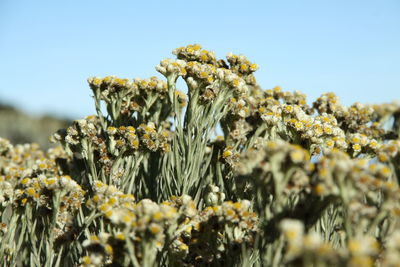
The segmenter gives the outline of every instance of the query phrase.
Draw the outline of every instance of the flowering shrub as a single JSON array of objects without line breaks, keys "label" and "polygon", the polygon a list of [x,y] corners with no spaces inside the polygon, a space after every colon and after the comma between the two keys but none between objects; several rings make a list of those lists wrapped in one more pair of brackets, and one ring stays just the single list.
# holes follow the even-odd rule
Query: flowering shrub
[{"label": "flowering shrub", "polygon": [[[196,44],[174,50],[177,59],[164,59],[155,69],[167,78],[125,79],[112,76],[88,78],[93,95],[97,114],[73,122],[71,126],[54,134],[50,139],[61,145],[43,152],[35,145],[13,145],[5,139],[0,139],[0,260],[3,266],[308,266],[398,266],[400,259],[400,107],[396,104],[342,106],[334,93],[323,94],[311,105],[307,105],[306,96],[300,92],[285,92],[279,87],[262,91],[253,74],[259,67],[241,55],[228,54],[227,61],[217,59],[214,54]],[[187,94],[176,89],[177,78],[182,78],[187,83]]]}]

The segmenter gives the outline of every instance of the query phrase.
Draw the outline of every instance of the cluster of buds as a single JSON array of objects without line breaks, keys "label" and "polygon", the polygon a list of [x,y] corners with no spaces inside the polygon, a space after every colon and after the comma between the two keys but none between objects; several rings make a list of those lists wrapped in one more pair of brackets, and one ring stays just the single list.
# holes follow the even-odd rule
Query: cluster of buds
[{"label": "cluster of buds", "polygon": [[125,248],[125,235],[121,232],[113,235],[105,232],[101,232],[100,234],[91,236],[83,242],[83,246],[89,255],[81,258],[81,267],[98,267],[111,264],[123,264],[124,254],[129,252]]},{"label": "cluster of buds", "polygon": [[[105,184],[100,181],[95,181],[93,185],[94,194],[93,197],[87,200],[86,205],[89,209],[96,209],[102,213],[106,218],[110,219],[113,223],[117,224],[124,223],[128,224],[131,223],[131,210],[133,209],[135,198],[132,194],[124,194],[114,186]],[[118,213],[118,208],[122,208],[126,209],[126,214],[121,215],[122,211]]]},{"label": "cluster of buds", "polygon": [[229,132],[229,137],[230,137],[234,140],[240,143],[246,143],[248,134],[254,129],[247,121],[243,119],[239,119],[234,121],[233,122]]},{"label": "cluster of buds", "polygon": [[290,258],[294,258],[294,257],[299,255],[301,252],[303,246],[304,232],[304,226],[302,222],[297,220],[289,219],[285,219],[281,221],[280,225],[281,231],[283,234],[287,243],[286,253],[286,257]]},{"label": "cluster of buds", "polygon": [[214,53],[210,51],[202,49],[202,47],[198,44],[192,44],[194,45],[189,45],[185,47],[181,47],[174,50],[173,54],[177,56],[178,59],[187,61],[188,62],[192,61],[196,61],[200,62],[204,64],[210,64],[215,65],[216,63],[216,58]]},{"label": "cluster of buds", "polygon": [[73,149],[79,147],[83,139],[91,140],[91,142],[95,142],[100,132],[99,122],[96,116],[91,115],[86,117],[85,119],[75,120],[72,126],[68,127],[65,131],[60,130],[51,137],[51,140],[54,142],[58,141],[64,143],[64,142]]},{"label": "cluster of buds", "polygon": [[37,144],[12,145],[4,139],[0,141],[3,145],[3,151],[0,159],[2,163],[0,167],[2,171],[6,175],[8,175],[8,172],[17,170],[18,168],[21,172],[21,168],[24,170],[33,166],[37,160],[45,158],[46,154],[41,150]]},{"label": "cluster of buds", "polygon": [[117,151],[133,151],[138,150],[139,146],[139,139],[137,135],[136,134],[136,129],[132,126],[124,127],[126,126],[121,126],[117,128],[111,126],[107,128],[107,133],[110,139],[110,152],[113,154],[117,154]]},{"label": "cluster of buds", "polygon": [[317,111],[321,114],[325,113],[338,115],[341,117],[343,117],[346,110],[343,110],[343,106],[341,106],[339,102],[339,99],[334,93],[330,92],[329,93],[325,93],[314,101],[313,106]]},{"label": "cluster of buds", "polygon": [[287,141],[304,145],[309,149],[311,153],[316,154],[321,152],[321,147],[328,148],[337,147],[341,149],[346,149],[347,147],[345,132],[339,126],[334,116],[330,114],[324,113],[319,116],[312,116],[312,111],[305,102],[305,96],[299,92],[292,93],[282,92],[281,87],[275,87],[274,89],[268,90],[264,93],[265,98],[258,98],[254,106],[258,110],[255,112],[250,111],[251,114],[254,114],[264,122],[269,130],[268,138],[274,140],[278,136]]},{"label": "cluster of buds", "polygon": [[234,96],[239,97],[243,96],[249,93],[249,88],[246,82],[242,77],[235,73],[231,70],[221,68],[217,70],[217,74],[218,78],[231,88],[233,89],[234,95]]},{"label": "cluster of buds", "polygon": [[[289,265],[294,264],[297,262],[304,262],[302,266],[315,265],[320,265],[325,266],[329,265],[338,266],[349,266],[349,258],[346,250],[334,248],[331,243],[326,242],[318,233],[314,232],[305,233],[304,225],[301,221],[293,219],[283,219],[280,223],[280,230],[285,242],[284,257],[283,262]],[[357,265],[361,267],[365,265]]]},{"label": "cluster of buds", "polygon": [[[302,139],[307,140],[315,146],[320,145],[328,148],[337,147],[344,150],[347,146],[345,140],[345,134],[342,129],[338,127],[336,119],[332,115],[324,114],[316,117],[312,117],[305,112],[300,106],[294,105],[290,105],[284,104],[282,110],[283,114],[283,118],[285,125],[294,130],[295,130],[296,134],[300,134]],[[312,152],[318,152],[318,150],[312,149]]]},{"label": "cluster of buds", "polygon": [[[4,140],[0,140],[4,147],[2,155],[0,155],[0,199],[3,205],[17,201],[19,201],[24,198],[23,182],[31,181],[32,177],[37,180],[40,176],[42,181],[46,181],[49,179],[57,181],[60,177],[59,175],[62,171],[54,160],[59,157],[64,157],[66,153],[59,153],[59,147],[57,148],[51,149],[46,153],[39,149],[37,144],[28,145],[28,144],[14,146]],[[27,199],[22,201],[26,204]],[[42,184],[45,188],[47,186]]]},{"label": "cluster of buds", "polygon": [[378,242],[375,237],[369,236],[359,236],[349,240],[347,246],[348,251],[350,255],[349,262],[349,266],[366,266],[366,267],[370,266],[374,266],[374,263],[380,251],[380,246]]},{"label": "cluster of buds", "polygon": [[249,105],[244,98],[241,98],[237,99],[233,97],[232,99],[231,97],[229,104],[231,108],[231,114],[237,116],[242,119],[248,117],[250,114],[250,110]]},{"label": "cluster of buds", "polygon": [[[108,112],[113,119],[119,123],[122,121],[139,120],[139,123],[153,118],[148,117],[150,110],[152,114],[157,110],[158,118],[156,119],[164,120],[172,114],[171,101],[167,96],[170,89],[165,81],[161,80],[154,76],[147,79],[143,79],[137,78],[133,80],[118,78],[113,76],[109,76],[102,79],[97,77],[88,79],[89,83],[94,93],[97,109],[100,109],[100,100],[105,101]],[[186,100],[183,95],[178,93],[177,96],[178,101],[183,105],[179,106],[182,107]],[[140,118],[134,118],[135,113],[140,115]]]},{"label": "cluster of buds", "polygon": [[[36,174],[36,175],[40,174],[51,175],[58,172],[58,167],[56,163],[54,158],[51,158],[47,156],[54,154],[52,153],[50,154],[49,154],[44,157],[37,159],[31,167],[32,171],[32,174]],[[53,150],[54,152],[56,151],[54,150]]]},{"label": "cluster of buds", "polygon": [[310,175],[310,183],[313,190],[312,192],[318,196],[328,197],[329,196],[340,200],[343,205],[348,209],[346,220],[353,225],[360,226],[351,230],[348,226],[345,234],[350,235],[352,231],[362,235],[362,229],[370,229],[371,232],[376,225],[373,220],[382,220],[386,215],[391,214],[397,216],[399,208],[397,204],[399,200],[399,187],[396,181],[393,181],[393,174],[391,169],[386,165],[372,162],[365,159],[352,159],[347,153],[337,150],[333,150],[328,152],[315,163],[316,167],[314,173]]},{"label": "cluster of buds", "polygon": [[149,150],[153,152],[158,151],[168,152],[170,149],[170,143],[172,136],[172,132],[166,129],[162,129],[158,130],[157,129],[154,123],[150,122],[146,124],[142,124],[138,127],[138,131],[140,135],[140,140],[143,145]]},{"label": "cluster of buds", "polygon": [[137,88],[132,82],[132,81],[126,78],[120,78],[113,76],[109,76],[102,78],[96,77],[92,77],[88,78],[88,82],[92,90],[95,94],[98,90],[101,94],[101,98],[108,101],[116,95],[120,93],[124,94],[128,94],[134,92]]},{"label": "cluster of buds", "polygon": [[347,184],[346,190],[355,195],[359,195],[357,191],[360,190],[363,192],[376,191],[377,189],[390,188],[390,181],[387,181],[392,172],[386,165],[380,164],[368,164],[367,159],[352,160],[350,156],[346,153],[335,149],[330,151],[326,151],[326,154],[317,161],[315,171],[317,175],[313,175],[312,184],[314,184],[314,192],[319,195],[334,194],[339,194],[340,188],[340,184],[344,182]]},{"label": "cluster of buds", "polygon": [[[188,86],[190,91],[200,89],[200,99],[205,103],[213,101],[220,92],[223,86],[227,86],[234,89],[235,94],[242,95],[248,92],[247,84],[249,79],[243,76],[244,73],[249,74],[253,72],[257,69],[257,65],[251,63],[243,56],[235,56],[238,58],[229,57],[232,61],[231,70],[227,65],[217,62],[215,55],[211,52],[206,50],[202,50],[200,45],[195,44],[173,50],[173,54],[177,56],[178,60],[165,59],[155,68],[167,77],[173,77],[172,80],[176,80],[178,76],[182,76],[185,80]],[[252,79],[254,85],[256,79]]]},{"label": "cluster of buds", "polygon": [[180,221],[187,222],[188,217],[190,219],[197,215],[198,211],[195,203],[190,196],[186,195],[181,195],[183,196],[171,196],[169,200],[169,201],[163,203],[169,205],[170,205],[176,209],[180,215],[181,216]]},{"label": "cluster of buds", "polygon": [[371,106],[374,110],[376,116],[377,115],[378,118],[384,118],[388,116],[390,116],[399,111],[399,103],[398,103],[395,101],[394,101],[390,103],[376,104]]},{"label": "cluster of buds", "polygon": [[215,81],[217,72],[217,68],[213,65],[209,64],[204,64],[194,61],[192,61],[187,63],[186,68],[187,73],[185,76],[185,78],[188,84],[190,89],[194,90],[201,86],[202,87],[206,87],[211,85]]},{"label": "cluster of buds", "polygon": [[176,226],[176,222],[179,215],[176,208],[171,204],[173,203],[165,202],[158,204],[148,199],[144,199],[137,203],[134,208],[135,219],[132,225],[136,235],[143,239],[149,238],[153,241],[157,248],[161,248],[164,244],[165,235],[170,227]]},{"label": "cluster of buds", "polygon": [[187,74],[186,67],[186,61],[182,60],[165,59],[160,62],[160,64],[156,66],[156,70],[162,74],[166,77],[173,77],[173,81],[174,81],[180,76],[184,76]]},{"label": "cluster of buds", "polygon": [[380,145],[377,150],[377,157],[380,162],[386,163],[390,161],[395,161],[399,159],[400,153],[400,140],[392,140],[387,143]]},{"label": "cluster of buds", "polygon": [[161,80],[154,76],[147,79],[143,79],[137,78],[134,79],[134,83],[138,89],[139,90],[139,94],[147,94],[150,92],[156,92],[160,94],[161,95],[165,95],[168,91],[167,83],[165,81]]},{"label": "cluster of buds", "polygon": [[349,107],[347,113],[345,113],[344,124],[350,128],[350,129],[357,130],[359,126],[359,125],[363,125],[373,120],[373,113],[374,111],[372,107],[367,105],[362,104],[358,102],[356,102],[356,103]]},{"label": "cluster of buds", "polygon": [[348,149],[349,154],[355,156],[359,154],[360,153],[371,153],[375,154],[378,149],[380,145],[377,140],[373,139],[369,139],[365,134],[355,133],[351,134],[348,134],[347,139],[347,141],[349,145]]},{"label": "cluster of buds", "polygon": [[162,204],[158,204],[147,199],[144,199],[137,203],[134,202],[135,199],[133,195],[129,194],[124,194],[114,186],[109,186],[99,181],[95,182],[95,190],[96,194],[86,202],[87,207],[91,209],[96,209],[102,213],[113,225],[123,227],[123,228],[135,233],[135,236],[143,238],[149,238],[158,248],[162,247],[166,229],[172,225],[174,225],[178,215],[177,210],[172,202],[163,202]]},{"label": "cluster of buds", "polygon": [[[368,133],[374,137],[374,138],[381,137],[384,132],[384,130],[378,127],[379,123],[376,124],[372,123],[370,127],[368,124],[380,119],[388,114],[392,115],[396,105],[391,105],[390,108],[384,108],[389,105],[374,106],[366,105],[359,103],[355,103],[349,107],[344,106],[340,104],[339,99],[334,93],[325,93],[313,103],[313,107],[321,114],[325,113],[332,114],[337,120],[340,127],[346,131],[362,133]],[[380,114],[375,112],[375,110],[380,110]]]},{"label": "cluster of buds", "polygon": [[291,105],[297,105],[301,107],[302,107],[302,109],[306,111],[307,114],[312,114],[312,112],[307,104],[306,97],[306,95],[297,90],[292,93],[290,92],[283,92],[282,96],[281,96],[285,103]]},{"label": "cluster of buds", "polygon": [[53,230],[55,239],[71,239],[73,231],[74,216],[80,208],[83,202],[86,191],[83,190],[80,185],[69,176],[61,176],[47,177],[42,174],[37,177],[32,178],[26,177],[21,180],[15,191],[17,197],[16,201],[23,207],[29,206],[38,209],[43,208],[44,213],[57,209],[55,225]]},{"label": "cluster of buds", "polygon": [[[189,223],[192,227],[186,229],[183,233],[173,244],[171,250],[171,254],[175,261],[182,265],[186,263],[197,264],[208,264],[223,261],[228,253],[232,253],[233,248],[239,249],[241,244],[253,244],[255,236],[258,231],[258,218],[256,214],[250,211],[250,203],[247,199],[237,202],[233,202],[229,201],[223,202],[219,205],[211,206],[207,207],[200,212]],[[234,252],[230,257],[238,257],[238,253]]]},{"label": "cluster of buds", "polygon": [[251,74],[257,70],[259,68],[257,64],[251,62],[243,55],[236,55],[232,53],[228,53],[227,58],[228,61],[230,65],[230,69],[236,73],[239,73],[243,75],[247,75]]},{"label": "cluster of buds", "polygon": [[278,124],[282,119],[282,108],[279,101],[271,97],[267,97],[269,98],[261,99],[259,102],[259,106],[257,110],[257,113],[264,122],[269,126],[274,126]]},{"label": "cluster of buds", "polygon": [[232,168],[235,167],[235,164],[238,163],[239,159],[239,155],[241,155],[231,146],[227,146],[223,151],[220,157],[221,161],[228,165],[228,166]]},{"label": "cluster of buds", "polygon": [[37,204],[51,208],[52,206],[52,197],[54,194],[62,192],[62,196],[61,203],[63,209],[76,210],[80,207],[84,197],[85,192],[76,181],[75,181],[69,176],[57,176],[48,178],[44,175],[40,175],[37,177],[31,178],[27,177],[21,180],[20,183],[21,187],[23,188],[21,198],[21,204],[24,205],[30,200],[34,200]]},{"label": "cluster of buds", "polygon": [[[235,136],[242,132],[236,140],[242,143],[258,137],[256,133],[265,138],[274,140],[278,137],[289,142],[300,144],[309,150],[314,155],[322,153],[321,148],[326,149],[337,148],[348,153],[354,157],[361,155],[376,156],[379,148],[385,142],[381,142],[388,138],[395,138],[396,134],[387,131],[382,128],[383,123],[397,110],[394,103],[387,108],[383,105],[381,115],[373,113],[373,109],[377,109],[381,106],[369,106],[356,103],[349,107],[340,105],[338,97],[332,93],[323,94],[314,104],[312,109],[307,104],[305,95],[298,91],[293,93],[285,92],[278,86],[272,89],[263,91],[254,87],[250,96],[244,96],[229,104],[232,106],[229,114],[224,118],[225,136],[231,135]],[[240,131],[234,125],[239,119],[251,124],[247,131]],[[316,109],[320,115],[312,115]],[[381,158],[389,158],[382,155]],[[264,132],[259,130],[265,128]]]},{"label": "cluster of buds", "polygon": [[[255,185],[260,190],[277,195],[282,194],[297,193],[304,190],[309,190],[309,174],[314,170],[314,165],[310,160],[310,156],[309,152],[300,146],[291,144],[281,141],[269,141],[257,145],[257,148],[252,148],[241,154],[235,167],[238,182],[249,182]],[[279,183],[281,190],[276,189]]]},{"label": "cluster of buds", "polygon": [[213,185],[209,185],[208,184],[207,191],[204,198],[205,200],[206,205],[211,206],[221,205],[225,199],[225,195],[222,191],[221,193],[219,187]]},{"label": "cluster of buds", "polygon": [[255,87],[257,84],[256,79],[253,74],[259,68],[257,64],[251,62],[243,55],[236,55],[232,53],[228,53],[226,57],[228,62],[230,66],[230,70],[237,74],[244,79],[247,85]]}]

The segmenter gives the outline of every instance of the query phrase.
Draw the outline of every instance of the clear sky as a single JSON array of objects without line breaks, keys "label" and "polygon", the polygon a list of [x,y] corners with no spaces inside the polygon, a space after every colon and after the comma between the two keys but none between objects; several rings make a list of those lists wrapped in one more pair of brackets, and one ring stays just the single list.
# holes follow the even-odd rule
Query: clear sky
[{"label": "clear sky", "polygon": [[154,68],[162,58],[173,57],[171,51],[176,47],[197,43],[214,52],[222,59],[229,52],[244,54],[251,60],[259,64],[260,68],[256,75],[259,82],[265,90],[279,84],[285,91],[301,90],[309,96],[309,102],[324,92],[333,91],[339,95],[343,103],[347,105],[357,101],[368,103],[388,102],[394,99],[400,100],[400,0],[334,0],[218,1],[199,0],[195,1],[134,1],[70,0],[66,1],[16,0],[0,0],[0,101],[14,104],[34,114],[51,113],[77,118],[94,113],[90,90],[85,79],[90,76],[115,75],[128,78],[158,76]]}]

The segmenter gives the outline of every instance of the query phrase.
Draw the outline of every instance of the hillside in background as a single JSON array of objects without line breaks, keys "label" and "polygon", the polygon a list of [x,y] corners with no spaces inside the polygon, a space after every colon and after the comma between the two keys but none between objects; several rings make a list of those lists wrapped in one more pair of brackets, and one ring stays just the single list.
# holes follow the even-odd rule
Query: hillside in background
[{"label": "hillside in background", "polygon": [[47,115],[43,116],[33,116],[25,113],[17,109],[10,105],[0,103],[0,137],[8,139],[14,144],[29,143],[38,143],[42,149],[47,149],[53,145],[49,142],[49,136],[61,128],[65,128],[70,124],[70,120],[63,118],[59,118]]}]

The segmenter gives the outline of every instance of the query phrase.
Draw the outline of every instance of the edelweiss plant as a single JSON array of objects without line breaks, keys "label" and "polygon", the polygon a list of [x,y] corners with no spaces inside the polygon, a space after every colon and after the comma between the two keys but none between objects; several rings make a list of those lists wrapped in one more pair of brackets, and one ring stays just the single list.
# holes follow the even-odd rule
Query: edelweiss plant
[{"label": "edelweiss plant", "polygon": [[[165,59],[155,68],[166,78],[128,79],[111,76],[88,78],[97,114],[73,122],[71,126],[54,134],[51,139],[61,145],[44,153],[35,144],[13,145],[5,139],[0,139],[0,261],[2,266],[333,266],[398,266],[400,259],[400,138],[400,108],[398,104],[368,105],[357,103],[349,107],[342,106],[334,93],[323,94],[311,105],[307,105],[306,96],[300,92],[285,92],[279,87],[262,91],[253,74],[259,67],[242,55],[228,54],[226,60],[218,60],[213,53],[196,44],[173,50],[176,59]],[[183,79],[187,85],[187,94],[176,89],[177,79]]]}]

